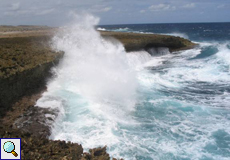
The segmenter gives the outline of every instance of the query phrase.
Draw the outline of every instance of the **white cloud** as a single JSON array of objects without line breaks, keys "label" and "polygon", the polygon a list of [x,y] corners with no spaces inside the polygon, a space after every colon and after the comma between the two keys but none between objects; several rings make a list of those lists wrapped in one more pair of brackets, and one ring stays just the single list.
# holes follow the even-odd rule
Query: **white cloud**
[{"label": "white cloud", "polygon": [[147,11],[145,10],[140,10],[140,13],[145,13]]},{"label": "white cloud", "polygon": [[30,10],[19,10],[19,12],[18,10],[16,14],[24,15],[29,14],[27,15],[31,14],[32,16],[33,12]]},{"label": "white cloud", "polygon": [[222,9],[223,10],[228,9],[229,11],[230,7],[230,4],[219,4],[221,5],[217,5],[217,9]]},{"label": "white cloud", "polygon": [[194,8],[195,6],[195,4],[193,3],[189,3],[191,4],[187,4],[182,7],[184,8],[188,8],[186,9],[190,8]]},{"label": "white cloud", "polygon": [[16,16],[25,15],[34,15],[34,11],[32,10],[19,10],[17,11],[8,11],[4,12],[4,15],[9,16],[18,17]]},{"label": "white cloud", "polygon": [[218,9],[225,8],[225,4],[222,4],[220,5],[217,6]]},{"label": "white cloud", "polygon": [[106,7],[100,10],[102,12],[106,12],[112,9],[112,7]]},{"label": "white cloud", "polygon": [[[158,0],[111,0],[41,0],[0,0],[0,18],[1,23],[10,24],[16,24],[47,23],[47,25],[51,25],[62,24],[66,23],[72,19],[67,16],[71,10],[78,12],[76,13],[87,12],[100,16],[102,24],[126,23],[130,23],[159,22],[168,22],[201,21],[229,21],[229,17],[224,15],[229,12],[230,8],[230,0],[220,0],[222,1],[214,0],[205,0],[201,1],[197,0],[166,0],[162,1]],[[151,13],[160,13],[162,12],[169,12],[172,14],[163,14],[160,16],[155,16]],[[187,9],[190,8],[190,12],[188,14]],[[200,12],[204,12],[202,16],[200,16]],[[119,18],[113,19],[114,15]],[[131,19],[129,15],[133,15]],[[53,12],[52,8],[56,9]],[[197,8],[198,10],[193,10]],[[174,11],[178,10],[178,12]]]},{"label": "white cloud", "polygon": [[94,13],[99,12],[107,12],[111,10],[113,8],[108,6],[102,5],[96,5],[92,7],[88,10],[91,12],[96,12]]},{"label": "white cloud", "polygon": [[4,15],[7,16],[13,16],[15,14],[12,12],[4,12]]},{"label": "white cloud", "polygon": [[55,9],[53,7],[52,9],[48,9],[41,11],[37,11],[36,15],[46,15],[53,12]]},{"label": "white cloud", "polygon": [[9,10],[14,11],[21,9],[20,8],[20,2],[15,3],[11,4],[11,7],[10,5]]},{"label": "white cloud", "polygon": [[8,11],[4,12],[4,15],[9,16],[16,16],[25,15],[23,16],[35,15],[39,16],[40,15],[46,15],[55,11],[55,10],[54,8],[50,9],[46,9],[42,10],[38,8],[35,7],[35,8],[26,9],[22,10],[22,9],[14,11]]},{"label": "white cloud", "polygon": [[148,8],[152,11],[165,11],[170,10],[174,10],[177,8],[174,6],[172,6],[168,4],[159,4],[157,5],[153,5]]}]

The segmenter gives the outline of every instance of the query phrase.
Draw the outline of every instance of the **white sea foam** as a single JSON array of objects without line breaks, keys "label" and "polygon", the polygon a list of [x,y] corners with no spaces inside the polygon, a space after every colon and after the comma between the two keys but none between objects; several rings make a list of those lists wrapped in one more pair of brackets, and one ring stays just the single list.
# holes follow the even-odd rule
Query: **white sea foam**
[{"label": "white sea foam", "polygon": [[[130,143],[129,137],[119,136],[123,131],[120,125],[134,127],[139,125],[132,117],[130,111],[132,111],[136,100],[134,95],[136,87],[136,79],[134,70],[140,70],[140,66],[152,59],[151,55],[145,51],[134,52],[126,54],[122,45],[108,42],[101,38],[98,33],[93,30],[89,26],[85,26],[85,22],[81,22],[80,24],[71,28],[67,28],[54,38],[54,48],[65,51],[65,56],[60,66],[56,68],[57,78],[51,81],[48,86],[48,90],[37,103],[37,106],[58,108],[60,112],[59,116],[52,130],[51,139],[59,139],[81,143],[85,149],[100,146],[107,145],[109,151],[112,156],[119,157],[122,149],[122,144],[135,146],[135,144]],[[142,152],[143,147],[136,145]],[[122,157],[128,158],[126,154]],[[81,28],[89,28],[86,30]],[[88,17],[90,22],[92,20]]]},{"label": "white sea foam", "polygon": [[222,44],[218,46],[218,47],[219,52],[215,55],[226,63],[224,64],[230,65],[230,48],[228,46],[230,43],[224,43],[226,44]]},{"label": "white sea foam", "polygon": [[229,76],[228,72],[226,72],[222,70],[223,65],[228,64],[229,64],[229,56],[230,50],[225,46],[227,45],[219,45],[215,46],[217,47],[219,51],[214,55],[205,59],[205,63],[203,59],[198,59],[190,61],[187,61],[191,58],[195,57],[200,54],[201,54],[203,46],[204,47],[210,46],[210,45],[214,46],[217,44],[202,44],[201,48],[197,48],[190,50],[184,51],[179,55],[181,56],[174,56],[174,58],[170,61],[174,63],[174,68],[170,70],[169,71],[165,78],[169,79],[176,78],[175,80],[180,82],[185,81],[191,82],[192,81],[215,82],[217,83],[222,81],[228,81],[230,77]]},{"label": "white sea foam", "polygon": [[130,67],[132,62],[128,61],[124,48],[120,43],[106,41],[101,37],[99,33],[94,30],[94,25],[97,25],[98,19],[92,16],[88,15],[83,18],[78,16],[75,23],[68,27],[63,28],[53,39],[53,47],[57,50],[61,50],[65,52],[64,58],[59,66],[55,68],[56,78],[49,82],[47,92],[38,100],[36,105],[40,107],[51,107],[59,110],[59,115],[53,128],[51,138],[58,139],[81,143],[85,149],[105,145],[112,146],[119,142],[120,144],[120,139],[112,132],[116,132],[118,123],[124,124],[135,125],[135,121],[131,117],[131,112],[135,109],[137,80],[134,66]]},{"label": "white sea foam", "polygon": [[167,34],[162,33],[165,35],[169,35],[183,38],[188,39],[189,39],[189,36],[187,34],[183,33],[178,33],[174,32],[176,33],[165,33]]},{"label": "white sea foam", "polygon": [[[218,87],[229,84],[229,51],[228,44],[208,43],[203,43],[198,47],[190,50],[178,52],[181,54],[166,54],[162,56],[151,57],[149,53],[144,51],[135,52],[126,54],[122,45],[118,43],[111,43],[104,40],[94,29],[93,25],[96,25],[98,20],[91,16],[87,16],[70,27],[66,28],[55,37],[53,42],[56,49],[65,51],[65,56],[60,66],[56,68],[57,77],[48,83],[48,91],[44,93],[42,98],[38,100],[37,105],[41,107],[51,107],[59,109],[60,113],[52,130],[51,138],[81,143],[85,149],[107,145],[110,155],[117,158],[121,158],[133,160],[140,159],[154,159],[158,160],[165,159],[220,159],[227,160],[230,151],[228,146],[229,142],[218,144],[224,138],[228,138],[230,134],[229,109],[228,105],[230,98],[229,91],[218,92],[213,95],[208,91],[215,91],[215,88],[205,88],[211,86]],[[192,59],[202,53],[204,48],[209,46],[213,46],[217,48],[218,52],[208,57],[201,59]],[[225,149],[227,156],[221,153]],[[209,93],[204,93],[205,89]],[[214,147],[215,151],[211,151]]]},{"label": "white sea foam", "polygon": [[143,69],[145,63],[150,62],[148,61],[152,60],[152,57],[148,52],[144,51],[138,51],[136,52],[130,52],[125,56],[127,56],[129,65],[133,68],[138,69]]},{"label": "white sea foam", "polygon": [[156,48],[152,48],[148,49],[148,52],[153,56],[160,56],[170,54],[169,49],[170,48],[164,47],[154,47]]},{"label": "white sea foam", "polygon": [[97,30],[102,31],[106,31],[106,29],[104,28],[98,27]]},{"label": "white sea foam", "polygon": [[114,29],[111,31],[124,32],[130,31],[130,28],[126,27],[124,28],[120,28]]},{"label": "white sea foam", "polygon": [[[58,72],[59,72],[58,78],[63,82],[67,83],[71,88],[72,93],[75,88],[76,92],[86,96],[90,99],[100,100],[99,101],[108,99],[108,102],[112,100],[120,103],[124,103],[123,100],[128,100],[132,97],[135,92],[136,85],[135,78],[135,73],[129,68],[124,49],[122,45],[118,43],[115,45],[112,43],[106,41],[94,30],[93,25],[97,25],[98,21],[97,19],[90,17],[86,17],[84,20],[76,24],[65,30],[59,35],[54,38],[53,42],[56,49],[61,50],[65,52],[65,56],[63,61],[59,68]],[[129,87],[125,92],[120,88],[127,87],[127,83]],[[114,93],[119,92],[121,93]]]}]

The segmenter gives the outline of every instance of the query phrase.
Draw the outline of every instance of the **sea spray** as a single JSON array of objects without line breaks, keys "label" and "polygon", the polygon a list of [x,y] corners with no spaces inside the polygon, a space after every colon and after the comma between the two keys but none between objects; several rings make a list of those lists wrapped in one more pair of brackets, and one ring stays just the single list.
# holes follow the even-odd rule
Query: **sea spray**
[{"label": "sea spray", "polygon": [[152,59],[152,57],[148,52],[143,50],[144,51],[139,51],[131,52],[127,54],[128,62],[129,66],[135,69],[135,70],[139,70],[143,69],[144,66],[142,65],[144,64]]},{"label": "sea spray", "polygon": [[54,47],[65,52],[65,56],[62,64],[59,69],[59,75],[58,77],[70,85],[72,89],[70,90],[76,89],[77,93],[80,93],[85,96],[92,100],[101,102],[103,100],[115,103],[125,104],[128,101],[133,101],[135,93],[136,85],[135,72],[128,65],[124,48],[120,43],[112,43],[104,40],[96,30],[95,32],[94,26],[98,23],[98,19],[91,16],[87,16],[79,22],[64,30],[62,34],[58,36],[54,37]]},{"label": "sea spray", "polygon": [[118,41],[107,41],[100,36],[99,32],[96,31],[94,26],[98,23],[99,19],[89,15],[82,17],[76,17],[76,22],[67,27],[62,28],[53,39],[52,44],[54,49],[64,51],[65,53],[62,61],[59,66],[54,69],[56,77],[49,82],[47,92],[43,94],[43,97],[37,101],[37,106],[42,107],[49,107],[59,109],[59,115],[53,127],[51,138],[75,142],[83,144],[84,149],[105,145],[112,146],[120,141],[115,134],[118,123],[129,124],[135,123],[131,115],[132,111],[135,110],[136,96],[136,91],[137,83],[135,70],[129,65],[124,48]]},{"label": "sea spray", "polygon": [[[48,90],[38,102],[37,105],[44,107],[56,107],[59,111],[59,115],[52,130],[51,138],[81,143],[85,149],[106,145],[110,156],[132,160],[149,160],[198,159],[229,160],[230,154],[230,114],[229,103],[230,99],[229,72],[229,42],[203,42],[195,48],[190,50],[177,52],[181,54],[167,54],[151,57],[147,52],[143,51],[125,54],[123,46],[116,42],[107,42],[89,25],[88,29],[93,31],[89,33],[84,33],[91,38],[80,37],[80,33],[69,41],[74,35],[76,28],[72,30],[67,28],[54,39],[54,48],[67,52],[61,65],[56,69],[57,77],[48,84]],[[112,96],[108,89],[101,88],[102,93],[94,86],[93,82],[97,83],[102,87],[101,81],[96,75],[101,75],[101,80],[109,80],[115,83],[116,77],[119,85],[125,90],[132,90],[129,85],[125,86],[121,80],[129,80],[133,82],[138,81],[137,90],[135,82],[131,88],[136,91],[137,95],[132,95],[131,92],[126,92],[124,100],[121,96]],[[194,24],[188,24],[183,28],[184,24],[178,24],[189,37],[196,37],[199,41],[201,36],[212,39],[225,36],[229,25],[225,24],[222,25],[224,32],[216,31],[215,34],[207,36],[199,29],[200,24],[195,24],[196,28],[194,31]],[[123,72],[115,72],[110,63],[103,63],[96,57],[101,55],[102,59],[109,61],[105,55],[95,51],[102,48],[116,50],[115,62],[124,68]],[[163,29],[157,25],[151,25],[146,31],[154,31],[158,28]],[[97,20],[89,16],[87,24],[96,24]],[[102,64],[105,65],[110,76],[103,76],[103,72]],[[161,33],[173,33],[171,25],[165,24],[169,30]],[[87,27],[83,25],[81,29],[78,24],[78,30],[84,31]],[[125,73],[134,78],[131,80],[121,73]],[[216,25],[208,24],[214,32]],[[119,88],[112,93],[121,93]],[[146,25],[136,25],[136,27],[146,27]],[[99,37],[99,41],[95,41],[95,37]],[[137,71],[133,71],[136,66],[138,66]],[[94,62],[101,62],[95,65]],[[132,25],[127,27],[132,29]],[[106,95],[104,100],[102,95]],[[99,73],[91,72],[93,70]],[[223,28],[227,25],[227,29]],[[85,65],[89,63],[93,65]],[[82,71],[87,71],[88,74]],[[230,39],[226,37],[223,39]],[[93,52],[97,53],[92,55]]]}]

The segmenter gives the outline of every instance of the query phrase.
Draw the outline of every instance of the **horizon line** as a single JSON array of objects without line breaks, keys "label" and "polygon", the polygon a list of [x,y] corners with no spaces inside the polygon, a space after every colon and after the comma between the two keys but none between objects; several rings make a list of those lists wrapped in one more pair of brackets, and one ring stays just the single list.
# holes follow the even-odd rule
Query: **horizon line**
[{"label": "horizon line", "polygon": [[199,23],[197,24],[201,23],[199,24],[204,23],[230,23],[230,21],[226,22],[167,22],[153,23],[147,23],[149,22],[143,23],[131,23],[117,24],[99,24],[96,26],[102,26],[117,25],[133,25],[136,24],[134,25],[141,24],[139,25],[144,24],[192,24]]}]

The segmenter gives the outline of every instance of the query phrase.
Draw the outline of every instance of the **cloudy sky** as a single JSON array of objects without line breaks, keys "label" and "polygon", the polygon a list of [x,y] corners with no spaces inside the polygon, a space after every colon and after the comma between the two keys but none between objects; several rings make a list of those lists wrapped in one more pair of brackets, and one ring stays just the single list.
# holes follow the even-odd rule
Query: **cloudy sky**
[{"label": "cloudy sky", "polygon": [[100,24],[120,24],[143,23],[160,23],[183,22],[230,22],[230,0],[0,0],[0,25],[20,25],[24,24],[31,25],[38,25],[61,26],[71,21],[71,13],[81,14],[83,12],[87,12],[100,17]]}]

